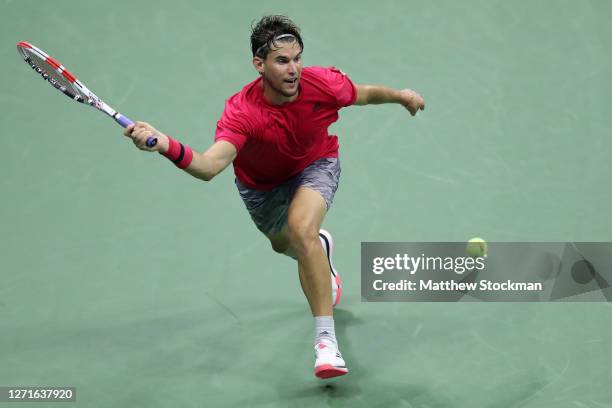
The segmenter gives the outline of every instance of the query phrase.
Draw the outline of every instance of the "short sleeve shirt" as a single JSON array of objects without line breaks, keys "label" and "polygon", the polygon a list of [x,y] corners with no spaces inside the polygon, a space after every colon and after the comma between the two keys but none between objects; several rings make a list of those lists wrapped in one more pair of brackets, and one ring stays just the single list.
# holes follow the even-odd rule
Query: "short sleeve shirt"
[{"label": "short sleeve shirt", "polygon": [[261,77],[248,84],[238,93],[229,98],[226,102],[224,111],[217,125],[215,141],[224,140],[233,144],[238,153],[233,163],[235,175],[245,185],[253,189],[267,191],[297,174],[313,162],[321,158],[338,157],[338,138],[328,133],[328,127],[338,119],[338,111],[343,107],[354,104],[356,97],[356,88],[348,76],[336,68],[306,67],[302,71],[299,87],[299,95],[294,101],[281,105],[270,104],[264,97]]}]

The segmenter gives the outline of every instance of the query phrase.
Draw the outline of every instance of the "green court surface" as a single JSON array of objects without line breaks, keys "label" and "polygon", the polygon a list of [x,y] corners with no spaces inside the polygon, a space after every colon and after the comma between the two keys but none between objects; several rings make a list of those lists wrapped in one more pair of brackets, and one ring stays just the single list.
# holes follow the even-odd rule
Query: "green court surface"
[{"label": "green court surface", "polygon": [[[612,241],[611,142],[612,3],[607,1],[358,1],[258,2],[0,0],[2,148],[0,278],[0,386],[76,386],[78,402],[49,404],[54,407],[316,407],[612,408],[611,306],[603,303],[366,303],[360,297],[360,242],[365,241],[463,241],[476,235],[492,241]],[[255,77],[248,44],[250,22],[267,13],[287,13],[303,28],[305,65],[336,65],[356,82],[413,88],[425,96],[427,109],[413,118],[397,105],[344,108],[332,131],[340,137],[343,174],[335,202],[324,223],[336,240],[335,263],[344,280],[344,298],[335,316],[340,345],[351,372],[343,378],[323,382],[313,377],[312,320],[291,260],[275,254],[253,225],[235,189],[231,167],[209,184],[184,175],[163,158],[136,150],[111,120],[94,110],[72,103],[45,84],[20,60],[14,45],[19,41],[30,41],[63,62],[96,93],[130,118],[147,121],[201,151],[210,145],[225,99]],[[48,406],[43,403],[0,403],[0,407]]]}]

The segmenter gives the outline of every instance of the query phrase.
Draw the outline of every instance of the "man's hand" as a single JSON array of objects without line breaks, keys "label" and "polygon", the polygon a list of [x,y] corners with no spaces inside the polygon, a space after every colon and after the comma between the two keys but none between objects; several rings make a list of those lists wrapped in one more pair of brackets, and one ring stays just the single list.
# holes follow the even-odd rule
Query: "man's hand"
[{"label": "man's hand", "polygon": [[[124,135],[132,140],[138,149],[151,152],[156,151],[163,153],[167,151],[169,144],[168,137],[146,122],[141,122],[137,121],[132,125],[130,125],[124,129]],[[151,147],[146,146],[146,142],[149,137],[157,138],[157,143],[155,146]]]},{"label": "man's hand", "polygon": [[400,91],[401,104],[409,111],[412,116],[415,116],[419,110],[424,110],[425,106],[425,102],[421,95],[414,91],[410,89],[404,89]]}]

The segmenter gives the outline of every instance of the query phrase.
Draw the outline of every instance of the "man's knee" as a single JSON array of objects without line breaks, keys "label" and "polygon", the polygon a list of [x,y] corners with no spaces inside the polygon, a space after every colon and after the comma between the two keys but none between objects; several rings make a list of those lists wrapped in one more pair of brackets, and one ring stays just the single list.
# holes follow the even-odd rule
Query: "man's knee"
[{"label": "man's knee", "polygon": [[318,226],[313,223],[303,219],[290,219],[288,223],[288,236],[291,247],[299,252],[308,251],[312,248],[313,245],[320,245],[319,243]]}]

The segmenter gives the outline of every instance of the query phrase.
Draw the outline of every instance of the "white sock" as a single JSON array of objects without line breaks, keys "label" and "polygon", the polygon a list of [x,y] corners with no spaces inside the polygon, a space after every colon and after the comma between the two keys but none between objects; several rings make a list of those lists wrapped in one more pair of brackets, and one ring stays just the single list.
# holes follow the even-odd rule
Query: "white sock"
[{"label": "white sock", "polygon": [[315,344],[319,342],[322,339],[328,339],[332,341],[337,344],[335,333],[335,329],[333,316],[315,316]]}]

